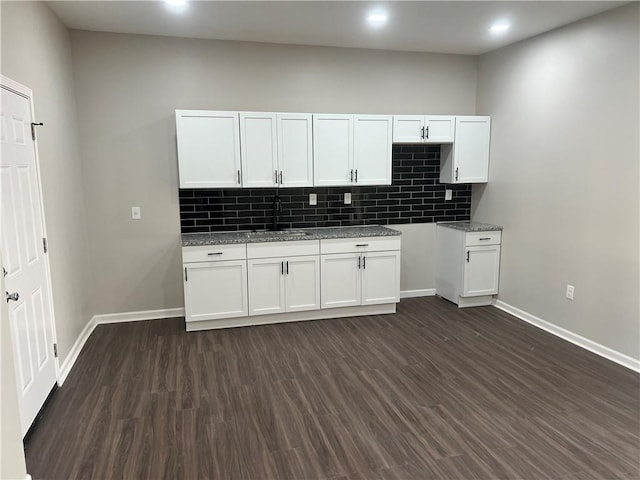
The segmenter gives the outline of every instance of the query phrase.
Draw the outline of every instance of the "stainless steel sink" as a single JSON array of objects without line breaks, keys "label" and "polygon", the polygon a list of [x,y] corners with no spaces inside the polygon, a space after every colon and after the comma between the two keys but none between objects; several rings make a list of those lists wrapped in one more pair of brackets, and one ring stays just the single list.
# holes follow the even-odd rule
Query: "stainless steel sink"
[{"label": "stainless steel sink", "polygon": [[264,231],[252,232],[248,235],[252,237],[264,238],[268,238],[289,237],[293,236],[296,237],[300,236],[300,237],[309,235],[309,233],[305,231],[297,230],[282,230],[278,231]]}]

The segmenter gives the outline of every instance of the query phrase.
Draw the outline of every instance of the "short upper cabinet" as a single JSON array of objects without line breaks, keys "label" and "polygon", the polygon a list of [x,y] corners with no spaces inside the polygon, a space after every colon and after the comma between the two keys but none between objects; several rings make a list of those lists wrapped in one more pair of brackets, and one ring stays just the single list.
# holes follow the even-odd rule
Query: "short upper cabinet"
[{"label": "short upper cabinet", "polygon": [[228,261],[187,263],[184,267],[185,318],[186,322],[246,316],[248,312],[247,305],[247,267],[246,260],[232,260]]},{"label": "short upper cabinet", "polygon": [[241,186],[241,168],[238,112],[176,110],[176,129],[180,188],[237,188]]},{"label": "short upper cabinet", "polygon": [[392,180],[392,117],[384,115],[354,115],[354,141],[353,174],[349,177],[354,179],[352,185],[390,185]]},{"label": "short upper cabinet", "polygon": [[391,303],[399,301],[400,275],[400,241],[398,237],[387,237],[385,238],[366,238],[346,240],[328,240],[321,244],[321,308],[330,308]]},{"label": "short upper cabinet", "polygon": [[455,133],[455,142],[452,146],[444,147],[441,153],[441,159],[440,182],[452,184],[459,183],[483,183],[488,181],[488,177],[490,137],[490,116],[457,116],[456,120]]},{"label": "short upper cabinet", "polygon": [[454,142],[455,125],[455,116],[434,116],[412,115],[395,115],[393,118],[393,142],[400,143],[450,143]]}]

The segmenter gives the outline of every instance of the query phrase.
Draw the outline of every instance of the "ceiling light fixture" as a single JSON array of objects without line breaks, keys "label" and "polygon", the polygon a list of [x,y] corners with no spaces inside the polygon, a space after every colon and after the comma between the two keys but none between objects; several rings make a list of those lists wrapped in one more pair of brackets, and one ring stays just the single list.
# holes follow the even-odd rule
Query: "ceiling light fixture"
[{"label": "ceiling light fixture", "polygon": [[386,13],[378,12],[371,14],[367,16],[367,22],[370,26],[375,27],[379,27],[384,25],[387,21],[388,17]]},{"label": "ceiling light fixture", "polygon": [[186,5],[186,0],[165,0],[165,4],[166,3],[171,6],[177,7],[181,7]]},{"label": "ceiling light fixture", "polygon": [[489,29],[490,32],[495,34],[502,33],[508,31],[510,27],[509,23],[504,21],[500,21],[493,24]]}]

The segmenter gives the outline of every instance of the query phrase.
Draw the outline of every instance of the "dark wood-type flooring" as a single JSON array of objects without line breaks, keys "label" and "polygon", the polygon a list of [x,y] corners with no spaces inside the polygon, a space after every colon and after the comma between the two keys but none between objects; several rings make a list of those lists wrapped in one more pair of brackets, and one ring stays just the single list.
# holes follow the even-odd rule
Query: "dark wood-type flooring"
[{"label": "dark wood-type flooring", "polygon": [[142,479],[473,479],[477,478],[585,480],[592,479],[640,479],[639,375],[528,325],[493,307],[460,310],[437,297],[401,300],[397,314],[185,333],[183,318],[98,326],[87,342],[65,384],[54,394],[26,446],[28,470],[33,478],[70,479],[111,478]]}]

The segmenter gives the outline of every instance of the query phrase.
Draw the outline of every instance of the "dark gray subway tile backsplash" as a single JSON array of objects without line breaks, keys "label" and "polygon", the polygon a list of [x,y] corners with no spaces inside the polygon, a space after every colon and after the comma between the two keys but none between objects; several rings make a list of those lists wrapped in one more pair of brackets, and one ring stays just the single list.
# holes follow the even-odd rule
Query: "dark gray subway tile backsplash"
[{"label": "dark gray subway tile backsplash", "polygon": [[[296,228],[380,224],[427,223],[441,221],[470,220],[471,185],[447,185],[439,183],[440,145],[393,145],[393,156],[392,185],[383,186],[316,187],[294,188],[208,189],[181,189],[179,193],[181,226],[182,233],[192,233],[262,229],[270,228],[272,215],[272,199],[276,193],[280,196],[283,208],[281,228]],[[352,205],[345,205],[343,201],[345,192],[352,192]],[[317,205],[309,206],[309,193],[317,193]],[[444,200],[446,188],[453,190],[453,199],[449,202]]]}]

